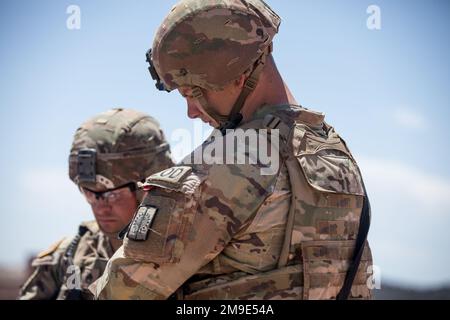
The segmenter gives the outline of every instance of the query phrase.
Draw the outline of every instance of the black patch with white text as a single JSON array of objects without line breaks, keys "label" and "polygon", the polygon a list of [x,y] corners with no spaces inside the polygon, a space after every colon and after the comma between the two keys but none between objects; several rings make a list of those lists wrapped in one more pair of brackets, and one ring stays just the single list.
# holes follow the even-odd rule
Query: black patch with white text
[{"label": "black patch with white text", "polygon": [[135,241],[143,241],[147,240],[150,229],[155,216],[158,210],[158,208],[150,206],[140,206],[137,211],[135,217],[134,217],[128,232],[127,237],[128,238]]}]

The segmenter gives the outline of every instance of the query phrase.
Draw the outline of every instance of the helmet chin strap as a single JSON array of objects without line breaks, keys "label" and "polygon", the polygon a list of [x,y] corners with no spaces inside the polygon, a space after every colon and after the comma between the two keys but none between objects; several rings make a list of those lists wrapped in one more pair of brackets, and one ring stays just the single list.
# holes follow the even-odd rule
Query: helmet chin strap
[{"label": "helmet chin strap", "polygon": [[224,136],[227,129],[234,129],[239,125],[243,118],[242,114],[240,112],[244,105],[246,100],[256,87],[263,69],[266,63],[267,57],[272,51],[272,45],[271,43],[256,62],[255,62],[253,70],[245,82],[243,88],[232,109],[229,116],[221,115],[211,108],[206,99],[201,88],[197,86],[193,88],[192,94],[199,102],[205,112],[219,124],[219,129]]},{"label": "helmet chin strap", "polygon": [[200,87],[197,86],[192,89],[192,96],[196,99],[197,99],[200,104],[206,113],[220,125],[228,120],[228,116],[222,115],[218,113],[210,106],[205,97],[203,91]]}]

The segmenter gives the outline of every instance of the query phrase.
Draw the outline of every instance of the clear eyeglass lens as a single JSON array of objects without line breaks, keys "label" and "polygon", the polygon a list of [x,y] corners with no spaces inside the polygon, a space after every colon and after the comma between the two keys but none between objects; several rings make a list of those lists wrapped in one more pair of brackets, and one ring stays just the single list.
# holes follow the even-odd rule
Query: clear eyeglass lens
[{"label": "clear eyeglass lens", "polygon": [[125,192],[128,188],[119,189],[111,191],[107,191],[98,196],[95,193],[83,188],[83,193],[90,204],[98,202],[101,200],[103,200],[110,204],[118,202],[125,193]]}]

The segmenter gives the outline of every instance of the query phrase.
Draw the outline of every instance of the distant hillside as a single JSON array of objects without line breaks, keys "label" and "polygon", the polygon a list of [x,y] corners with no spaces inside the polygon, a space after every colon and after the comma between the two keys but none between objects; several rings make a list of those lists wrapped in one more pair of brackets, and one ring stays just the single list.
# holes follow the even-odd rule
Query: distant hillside
[{"label": "distant hillside", "polygon": [[382,284],[381,290],[374,290],[375,298],[377,300],[450,300],[450,287],[445,287],[433,289],[424,290],[414,289],[403,287],[395,286],[388,284]]},{"label": "distant hillside", "polygon": [[16,299],[20,287],[23,283],[25,279],[25,272],[19,268],[18,269],[6,268],[0,267],[0,300],[9,300]]}]

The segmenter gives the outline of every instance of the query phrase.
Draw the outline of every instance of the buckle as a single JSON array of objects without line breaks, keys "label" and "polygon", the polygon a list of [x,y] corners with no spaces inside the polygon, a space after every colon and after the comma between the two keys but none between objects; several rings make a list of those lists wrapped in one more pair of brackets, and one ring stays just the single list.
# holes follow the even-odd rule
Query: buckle
[{"label": "buckle", "polygon": [[273,115],[270,114],[266,116],[263,121],[263,126],[270,129],[275,129],[280,125],[281,121],[278,117],[273,116]]},{"label": "buckle", "polygon": [[252,91],[256,88],[258,82],[257,80],[250,77],[250,78],[247,79],[244,86],[248,89]]},{"label": "buckle", "polygon": [[194,87],[192,90],[192,96],[196,99],[197,99],[203,96],[203,94],[202,90],[198,87]]}]

